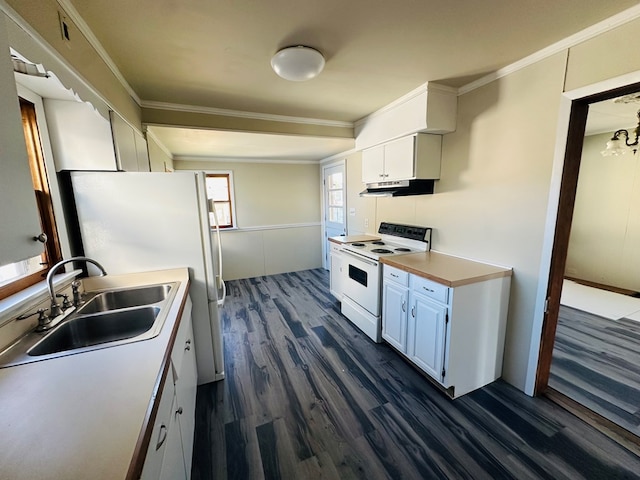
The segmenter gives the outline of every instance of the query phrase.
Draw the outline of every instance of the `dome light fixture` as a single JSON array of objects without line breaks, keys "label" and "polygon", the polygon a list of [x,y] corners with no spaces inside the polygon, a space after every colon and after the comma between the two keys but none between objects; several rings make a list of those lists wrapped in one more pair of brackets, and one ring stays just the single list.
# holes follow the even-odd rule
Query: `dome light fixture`
[{"label": "dome light fixture", "polygon": [[300,82],[309,80],[317,76],[323,69],[325,64],[325,60],[322,54],[317,50],[307,46],[298,45],[284,48],[278,51],[271,59],[271,65],[276,74],[287,80]]}]

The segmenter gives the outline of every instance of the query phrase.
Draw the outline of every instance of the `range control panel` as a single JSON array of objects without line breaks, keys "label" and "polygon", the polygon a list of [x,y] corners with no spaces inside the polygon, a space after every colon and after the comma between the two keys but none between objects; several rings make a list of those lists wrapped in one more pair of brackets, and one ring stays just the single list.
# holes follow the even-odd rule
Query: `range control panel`
[{"label": "range control panel", "polygon": [[424,227],[387,223],[389,222],[381,222],[378,233],[386,235],[391,235],[408,239],[427,242],[430,243],[431,237],[431,227]]}]

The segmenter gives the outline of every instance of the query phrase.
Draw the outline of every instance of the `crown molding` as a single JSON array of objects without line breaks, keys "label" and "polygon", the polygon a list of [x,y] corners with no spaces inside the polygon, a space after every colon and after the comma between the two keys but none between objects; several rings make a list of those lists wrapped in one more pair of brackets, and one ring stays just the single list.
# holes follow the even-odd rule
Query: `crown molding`
[{"label": "crown molding", "polygon": [[139,106],[141,101],[138,95],[129,84],[116,65],[101,44],[90,28],[70,1],[71,0],[57,0],[58,3],[80,31],[121,84],[127,91]]},{"label": "crown molding", "polygon": [[640,17],[640,5],[636,5],[570,36],[532,54],[522,59],[459,88],[458,93],[459,96],[465,94],[536,63],[558,53],[565,51],[579,44],[616,28],[634,20]]},{"label": "crown molding", "polygon": [[271,114],[233,110],[211,107],[188,105],[151,101],[141,101],[141,107],[151,109],[176,111],[188,113],[197,113],[220,116],[234,117],[275,122],[292,123],[321,126],[345,128],[353,128],[355,123],[351,122],[329,120]]},{"label": "crown molding", "polygon": [[322,165],[339,160],[344,160],[344,158],[359,151],[354,148],[352,149],[338,153],[320,160],[319,163]]},{"label": "crown molding", "polygon": [[227,157],[205,156],[174,156],[173,161],[213,162],[224,163],[242,163],[265,164],[288,164],[311,165],[316,165],[320,164],[320,160],[294,160],[262,159],[250,157],[242,158],[244,157],[235,157],[231,158]]}]

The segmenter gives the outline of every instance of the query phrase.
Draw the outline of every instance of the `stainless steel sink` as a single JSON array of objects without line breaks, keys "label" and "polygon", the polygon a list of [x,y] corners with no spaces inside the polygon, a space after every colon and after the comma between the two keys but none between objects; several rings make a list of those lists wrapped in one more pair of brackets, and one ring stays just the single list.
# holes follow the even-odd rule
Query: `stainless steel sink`
[{"label": "stainless steel sink", "polygon": [[100,293],[95,296],[79,309],[78,313],[83,315],[114,310],[154,304],[165,300],[171,291],[172,284],[157,285],[120,290],[111,291]]},{"label": "stainless steel sink", "polygon": [[153,325],[160,311],[160,307],[142,307],[137,309],[121,310],[94,315],[80,316],[63,323],[52,331],[26,353],[31,356],[38,356],[88,347],[109,342],[114,342],[135,337],[149,331]]},{"label": "stainless steel sink", "polygon": [[179,282],[117,289],[97,292],[86,292],[90,299],[78,309],[63,317],[56,318],[60,323],[50,330],[43,332],[32,331],[0,353],[0,368],[38,361],[136,342],[153,338],[160,333],[178,289]]}]

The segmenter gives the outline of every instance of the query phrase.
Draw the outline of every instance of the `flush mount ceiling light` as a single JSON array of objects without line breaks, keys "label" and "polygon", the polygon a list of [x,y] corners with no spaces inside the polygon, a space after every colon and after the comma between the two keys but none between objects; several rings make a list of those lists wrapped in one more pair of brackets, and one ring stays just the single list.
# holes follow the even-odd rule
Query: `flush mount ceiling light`
[{"label": "flush mount ceiling light", "polygon": [[[630,142],[629,132],[625,129],[616,130],[611,139],[607,142],[606,149],[600,153],[604,156],[619,156],[631,151],[635,154],[638,149],[640,130],[640,109],[637,113],[638,120],[638,124],[634,130],[634,141]],[[624,143],[622,140],[621,136],[624,136]]]},{"label": "flush mount ceiling light", "polygon": [[325,64],[325,60],[322,54],[317,50],[313,48],[299,45],[284,48],[278,51],[271,59],[271,65],[276,74],[287,80],[294,81],[304,81],[309,80],[317,76],[323,69]]}]

